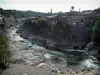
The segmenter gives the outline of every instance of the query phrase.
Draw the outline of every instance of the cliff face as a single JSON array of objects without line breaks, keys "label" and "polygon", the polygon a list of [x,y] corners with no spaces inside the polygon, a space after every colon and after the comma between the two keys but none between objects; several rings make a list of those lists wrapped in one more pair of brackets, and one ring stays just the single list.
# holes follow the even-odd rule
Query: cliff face
[{"label": "cliff face", "polygon": [[[52,42],[53,45],[54,43],[59,47],[72,48],[75,46],[79,47],[80,48],[84,48],[85,45],[91,41],[92,32],[92,28],[94,24],[95,19],[97,18],[98,14],[97,12],[93,11],[93,12],[86,14],[82,12],[71,12],[66,16],[62,16],[54,15],[43,17],[35,17],[29,18],[25,20],[24,19],[24,23],[20,28],[18,32],[22,34],[20,35],[30,40],[34,43],[36,43],[42,45],[47,45],[49,39],[49,45]],[[94,23],[90,23],[91,18],[94,21],[92,22]],[[96,16],[94,16],[90,14],[94,14]],[[92,18],[90,17],[94,17]]]},{"label": "cliff face", "polygon": [[84,38],[84,28],[79,26],[71,26],[67,24],[67,23],[62,20],[58,20],[52,24],[51,25],[48,21],[48,19],[44,19],[43,21],[40,21],[39,18],[38,18],[34,20],[32,18],[30,19],[26,19],[24,23],[20,28],[18,31],[18,34],[19,32],[21,36],[27,39],[28,39],[34,43],[38,43],[37,44],[46,46],[51,45],[51,46],[55,44],[56,44],[57,48],[59,46],[67,48],[72,48],[72,47],[74,44],[79,45],[81,43],[83,46],[85,42],[86,44],[86,40]]},{"label": "cliff face", "polygon": [[21,26],[18,32],[19,32],[21,36],[25,38],[30,40],[32,43],[36,43],[40,45],[49,46],[47,45],[51,46],[56,43],[62,43],[62,41],[64,41],[66,36],[64,36],[64,34],[65,28],[64,30],[65,27],[60,28],[59,26],[61,26],[60,22],[57,23],[53,28],[53,30],[46,20],[42,21],[44,22],[39,22],[37,18],[37,21],[32,21],[32,19],[26,19],[26,20],[23,25],[24,26]]}]

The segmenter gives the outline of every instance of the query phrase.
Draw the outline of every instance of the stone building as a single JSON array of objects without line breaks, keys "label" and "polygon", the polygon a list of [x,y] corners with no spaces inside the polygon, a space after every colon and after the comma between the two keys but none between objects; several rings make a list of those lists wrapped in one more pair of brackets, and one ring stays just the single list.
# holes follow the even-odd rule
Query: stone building
[{"label": "stone building", "polygon": [[70,12],[67,16],[66,21],[68,24],[69,26],[70,24],[70,36],[69,43],[72,43],[74,47],[75,46],[84,46],[86,41],[85,39],[84,28],[85,22],[84,17],[85,19],[85,14],[80,13],[82,12],[74,11],[70,11]]},{"label": "stone building", "polygon": [[85,26],[85,19],[86,15],[90,13],[91,12],[87,13],[86,14],[87,11],[82,12],[78,11],[70,11],[70,12],[67,16],[66,20],[68,24],[69,26],[70,24],[70,32],[71,30],[70,35],[70,41],[68,41],[74,45],[72,46],[78,46],[80,47],[85,46],[89,41],[90,43],[91,37],[90,31],[93,30],[86,27]]},{"label": "stone building", "polygon": [[86,28],[85,25],[85,19],[86,15],[92,12],[93,11],[86,11],[80,12],[80,9],[79,11],[75,11],[74,8],[75,7],[71,7],[70,13],[69,11],[67,15],[66,13],[66,16],[58,15],[54,15],[48,16],[46,17],[49,24],[49,26],[50,24],[52,29],[54,26],[54,24],[55,26],[58,21],[63,21],[63,22],[68,24],[70,27],[70,32],[68,37],[67,38],[66,44],[68,45],[69,44],[73,45],[71,47],[77,46],[81,48],[83,46],[85,46],[89,41],[90,43],[91,37],[90,31],[93,29]]}]

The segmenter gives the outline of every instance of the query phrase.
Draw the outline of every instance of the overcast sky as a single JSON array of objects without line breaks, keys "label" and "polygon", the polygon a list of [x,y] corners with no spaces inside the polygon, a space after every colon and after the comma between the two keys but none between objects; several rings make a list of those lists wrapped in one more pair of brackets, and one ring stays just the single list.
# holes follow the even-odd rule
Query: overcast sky
[{"label": "overcast sky", "polygon": [[50,11],[52,7],[53,12],[57,12],[61,11],[66,12],[70,10],[71,6],[74,6],[75,8],[75,10],[79,10],[80,7],[82,11],[83,10],[92,10],[97,8],[100,7],[100,0],[0,0],[0,7],[6,9],[10,9],[25,10],[30,10],[42,12],[50,12]]}]

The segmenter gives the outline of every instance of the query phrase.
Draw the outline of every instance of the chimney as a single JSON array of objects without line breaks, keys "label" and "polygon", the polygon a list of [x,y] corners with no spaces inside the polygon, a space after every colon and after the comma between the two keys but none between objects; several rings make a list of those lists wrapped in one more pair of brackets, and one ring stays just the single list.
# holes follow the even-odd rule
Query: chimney
[{"label": "chimney", "polygon": [[79,9],[79,13],[81,11],[80,7]]},{"label": "chimney", "polygon": [[51,10],[51,16],[52,14],[52,8]]}]

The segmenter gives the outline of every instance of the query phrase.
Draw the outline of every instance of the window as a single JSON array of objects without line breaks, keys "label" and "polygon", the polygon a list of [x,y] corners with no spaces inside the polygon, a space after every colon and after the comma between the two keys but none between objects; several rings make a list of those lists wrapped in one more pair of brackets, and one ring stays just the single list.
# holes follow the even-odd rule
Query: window
[{"label": "window", "polygon": [[77,22],[77,25],[79,25],[79,22]]},{"label": "window", "polygon": [[83,23],[83,19],[81,19],[81,23]]}]

